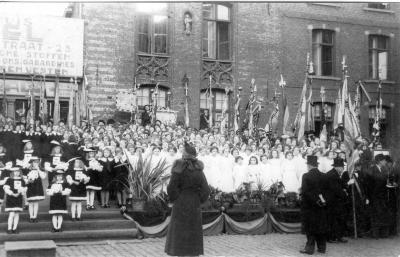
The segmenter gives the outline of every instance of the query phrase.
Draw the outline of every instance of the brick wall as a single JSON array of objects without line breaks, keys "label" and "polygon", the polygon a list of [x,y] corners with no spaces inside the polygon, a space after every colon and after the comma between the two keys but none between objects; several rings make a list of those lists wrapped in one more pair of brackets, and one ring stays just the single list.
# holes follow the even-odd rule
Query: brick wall
[{"label": "brick wall", "polygon": [[[335,75],[331,78],[313,78],[313,101],[320,101],[320,87],[325,86],[327,102],[334,102],[338,89],[341,85],[341,56],[346,55],[349,68],[349,91],[355,91],[355,80],[368,80],[368,34],[381,34],[390,36],[391,45],[390,62],[392,70],[390,80],[395,83],[383,83],[383,103],[390,108],[390,134],[394,140],[388,140],[393,145],[400,140],[400,118],[399,111],[400,101],[398,85],[400,71],[399,54],[399,5],[392,2],[390,12],[378,12],[368,9],[366,3],[336,3],[332,5],[320,5],[312,3],[232,3],[232,53],[234,85],[243,87],[241,110],[244,118],[244,108],[248,98],[250,80],[254,78],[258,87],[258,96],[271,99],[275,90],[279,91],[278,82],[282,73],[287,83],[287,91],[290,110],[290,122],[293,122],[298,107],[300,94],[304,79],[305,71],[306,54],[311,51],[311,29],[316,28],[326,28],[335,30]],[[115,109],[115,93],[122,89],[131,88],[135,63],[135,11],[134,4],[124,3],[84,3],[83,16],[85,20],[85,58],[86,72],[89,82],[89,100],[95,115],[99,117],[111,117]],[[190,115],[190,125],[196,127],[199,123],[199,94],[202,82],[201,76],[202,66],[202,3],[169,3],[169,54],[170,58],[168,86],[172,93],[171,108],[178,111],[178,120],[184,121],[184,88],[181,81],[185,73],[189,77]],[[189,36],[183,33],[183,16],[186,11],[192,12],[192,32]],[[259,125],[264,126],[272,110],[272,104],[264,102]],[[377,88],[376,80],[365,83],[367,90],[375,103]],[[363,107],[362,128],[364,134],[368,134],[368,103]],[[278,128],[281,128],[282,111]]]}]

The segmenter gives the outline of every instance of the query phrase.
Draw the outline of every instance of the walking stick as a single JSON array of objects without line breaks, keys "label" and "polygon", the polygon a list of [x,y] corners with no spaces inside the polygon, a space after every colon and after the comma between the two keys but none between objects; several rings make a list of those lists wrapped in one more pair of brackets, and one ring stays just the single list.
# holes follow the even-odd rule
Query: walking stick
[{"label": "walking stick", "polygon": [[352,200],[353,216],[354,232],[354,238],[357,239],[357,227],[356,216],[355,199],[354,189],[354,185],[353,183],[351,187],[352,195]]}]

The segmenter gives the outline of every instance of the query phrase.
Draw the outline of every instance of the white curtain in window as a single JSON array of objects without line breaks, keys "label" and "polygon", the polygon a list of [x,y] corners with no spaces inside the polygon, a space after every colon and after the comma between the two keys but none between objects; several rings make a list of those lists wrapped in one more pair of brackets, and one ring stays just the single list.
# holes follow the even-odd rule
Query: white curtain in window
[{"label": "white curtain in window", "polygon": [[207,42],[208,46],[208,56],[206,57],[212,58],[216,58],[216,22],[210,21],[207,22],[208,38]]},{"label": "white curtain in window", "polygon": [[382,52],[378,53],[378,61],[379,59],[378,66],[378,72],[379,76],[378,78],[382,80],[386,80],[387,78],[387,63],[388,57],[387,52]]},{"label": "white curtain in window", "polygon": [[230,20],[229,15],[229,8],[227,6],[221,5],[217,5],[217,19],[219,20],[223,20],[228,21]]},{"label": "white curtain in window", "polygon": [[321,45],[322,41],[322,31],[313,31],[313,59],[314,71],[316,74],[317,75],[321,75],[322,73],[322,65],[321,61],[322,57],[322,49]]},{"label": "white curtain in window", "polygon": [[201,92],[200,95],[200,108],[203,109],[207,109],[209,108],[209,104],[208,104],[209,102],[207,98],[207,94],[205,92]]}]

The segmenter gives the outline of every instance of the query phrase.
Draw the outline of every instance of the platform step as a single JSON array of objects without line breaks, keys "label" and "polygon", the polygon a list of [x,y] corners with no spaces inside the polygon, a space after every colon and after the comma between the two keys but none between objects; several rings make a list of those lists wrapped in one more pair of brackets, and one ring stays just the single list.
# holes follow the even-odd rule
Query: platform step
[{"label": "platform step", "polygon": [[[93,220],[71,221],[70,218],[63,221],[63,227],[64,231],[83,230],[121,229],[124,228],[134,228],[136,227],[134,222],[128,220],[124,220],[122,217],[119,219],[115,219]],[[18,229],[22,232],[38,232],[47,231],[51,230],[52,226],[52,222],[48,221],[41,221],[37,223],[30,223],[25,221],[19,222]],[[0,223],[0,233],[1,233],[7,230],[7,223]]]},{"label": "platform step", "polygon": [[37,232],[21,232],[18,234],[7,234],[4,232],[0,232],[0,243],[4,243],[6,241],[18,241],[41,240],[53,240],[58,242],[76,240],[94,240],[117,239],[131,239],[137,237],[137,229],[133,228],[122,228],[122,229],[82,230],[69,231],[57,232],[44,231],[39,233]]},{"label": "platform step", "polygon": [[[106,210],[102,209],[98,209],[90,211],[82,210],[82,214],[81,216],[84,220],[93,219],[115,219],[122,218],[122,216],[119,209],[108,209]],[[39,212],[38,215],[38,220],[41,221],[51,221],[52,215],[51,215],[47,212]],[[24,211],[20,213],[20,221],[29,221],[29,214],[27,210],[24,210]],[[7,223],[8,213],[4,212],[0,214],[0,223]],[[67,217],[70,217],[70,213],[63,216],[67,219],[70,219]]]}]

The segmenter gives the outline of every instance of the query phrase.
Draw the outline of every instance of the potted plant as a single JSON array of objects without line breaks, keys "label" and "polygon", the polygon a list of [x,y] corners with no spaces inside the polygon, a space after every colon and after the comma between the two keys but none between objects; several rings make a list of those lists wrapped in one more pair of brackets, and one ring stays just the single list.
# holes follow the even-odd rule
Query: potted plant
[{"label": "potted plant", "polygon": [[163,191],[167,181],[169,180],[170,176],[168,173],[166,176],[166,171],[168,167],[165,159],[161,160],[154,166],[152,159],[153,159],[151,154],[148,158],[143,158],[139,152],[139,156],[137,162],[134,164],[130,162],[129,158],[127,158],[128,162],[129,174],[128,178],[129,190],[133,197],[132,202],[133,211],[144,211],[145,204],[151,200],[159,200],[164,201],[163,195],[164,197]]}]

